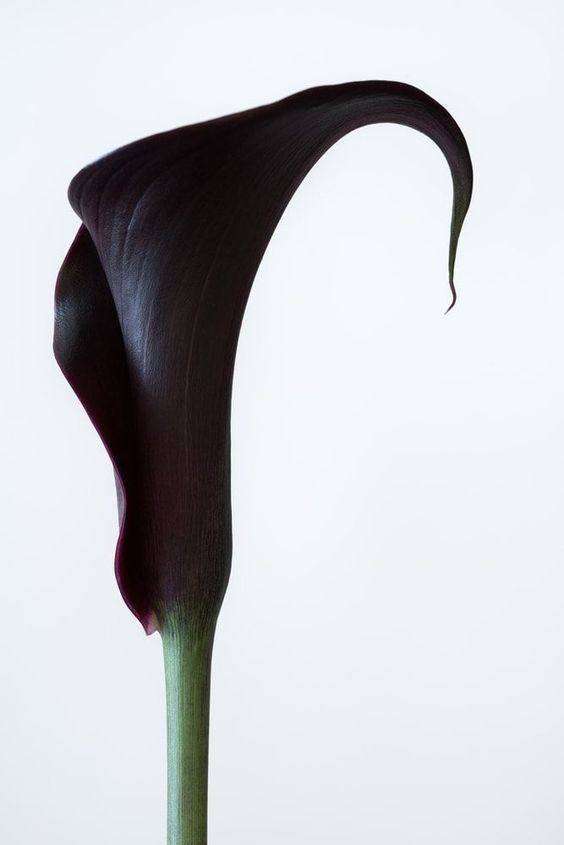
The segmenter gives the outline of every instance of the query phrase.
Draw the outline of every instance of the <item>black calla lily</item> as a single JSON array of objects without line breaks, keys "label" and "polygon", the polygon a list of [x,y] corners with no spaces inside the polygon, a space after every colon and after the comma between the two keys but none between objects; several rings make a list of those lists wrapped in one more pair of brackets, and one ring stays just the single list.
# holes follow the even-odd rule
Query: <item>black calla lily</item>
[{"label": "black calla lily", "polygon": [[81,170],[69,186],[70,201],[83,223],[60,271],[56,289],[55,356],[104,441],[115,468],[120,518],[115,570],[122,596],[148,632],[160,630],[164,640],[169,710],[169,845],[202,845],[206,840],[207,752],[210,662],[214,627],[228,581],[231,561],[230,426],[231,389],[238,336],[250,289],[266,247],[289,200],[313,165],[336,141],[354,129],[372,123],[398,123],[422,131],[441,148],[450,166],[454,191],[448,275],[454,298],[453,272],[458,239],[472,192],[472,167],[465,140],[455,121],[441,105],[418,89],[401,83],[367,81],[310,89],[265,106],[149,137],[125,146]]}]

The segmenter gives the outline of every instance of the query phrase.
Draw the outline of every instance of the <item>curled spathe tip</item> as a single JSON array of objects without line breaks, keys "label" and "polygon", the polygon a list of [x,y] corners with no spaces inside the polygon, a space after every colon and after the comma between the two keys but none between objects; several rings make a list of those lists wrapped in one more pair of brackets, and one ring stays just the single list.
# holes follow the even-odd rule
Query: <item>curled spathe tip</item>
[{"label": "curled spathe tip", "polygon": [[445,310],[444,315],[448,314],[452,310],[456,303],[457,299],[457,292],[453,281],[451,277],[449,280],[449,286],[451,291],[452,297],[451,302],[447,309]]}]

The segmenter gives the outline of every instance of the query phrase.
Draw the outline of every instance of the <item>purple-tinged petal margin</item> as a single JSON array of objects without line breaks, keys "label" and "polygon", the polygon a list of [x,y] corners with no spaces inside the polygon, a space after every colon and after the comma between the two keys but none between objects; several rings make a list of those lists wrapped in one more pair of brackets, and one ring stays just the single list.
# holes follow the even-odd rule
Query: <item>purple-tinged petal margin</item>
[{"label": "purple-tinged petal margin", "polygon": [[129,545],[129,555],[135,555],[135,532],[129,530],[126,502],[135,496],[135,427],[131,412],[128,373],[124,347],[112,297],[93,242],[85,227],[81,226],[60,270],[55,291],[55,311],[56,329],[54,341],[54,352],[60,367],[78,396],[96,428],[113,462],[118,501],[120,529],[115,562],[116,577],[125,601],[149,632],[154,626],[151,609],[144,600],[141,567],[123,567],[120,563]]}]

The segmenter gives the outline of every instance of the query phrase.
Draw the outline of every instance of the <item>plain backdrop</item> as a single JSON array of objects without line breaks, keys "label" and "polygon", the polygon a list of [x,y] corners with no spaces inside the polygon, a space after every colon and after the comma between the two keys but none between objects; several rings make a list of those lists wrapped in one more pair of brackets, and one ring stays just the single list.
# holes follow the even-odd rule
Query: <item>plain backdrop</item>
[{"label": "plain backdrop", "polygon": [[218,626],[211,691],[210,845],[379,843],[386,845],[558,845],[564,841],[564,410],[562,105],[564,12],[559,2],[308,0],[216,2],[4,2],[1,10],[2,147],[1,515],[0,840],[7,845],[165,845],[165,687],[159,636],[146,637],[119,597],[112,570],[118,519],[111,465],[90,422],[56,366],[51,350],[53,289],[57,271],[79,224],[65,198],[68,181],[81,166],[117,146],[155,132],[259,105],[314,85],[366,79],[396,79],[422,87],[450,110],[467,136],[475,168],[475,194],[457,257],[458,304],[448,316],[447,255],[451,194],[449,170],[438,148],[417,132],[394,126],[363,127],[334,146],[304,180],[272,238],[251,294],[237,357],[232,419],[234,540],[233,574]]}]

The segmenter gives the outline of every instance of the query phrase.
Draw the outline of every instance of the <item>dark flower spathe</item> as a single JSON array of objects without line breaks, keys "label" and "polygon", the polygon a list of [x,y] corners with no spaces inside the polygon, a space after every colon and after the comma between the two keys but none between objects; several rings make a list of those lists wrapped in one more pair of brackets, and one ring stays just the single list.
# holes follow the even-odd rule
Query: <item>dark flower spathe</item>
[{"label": "dark flower spathe", "polygon": [[237,340],[250,288],[267,245],[290,198],[311,167],[330,146],[353,129],[371,123],[393,122],[418,129],[438,144],[450,165],[454,190],[449,263],[451,289],[458,236],[472,195],[472,168],[465,140],[456,122],[440,104],[416,88],[399,83],[369,81],[310,89],[269,105],[163,133],[127,145],[83,169],[71,183],[68,197],[83,223],[61,269],[56,289],[55,353],[60,366],[82,402],[109,451],[116,473],[121,531],[116,554],[116,573],[123,597],[148,632],[160,628],[169,613],[181,613],[196,626],[216,618],[229,577],[231,550],[230,462],[230,402]]}]

